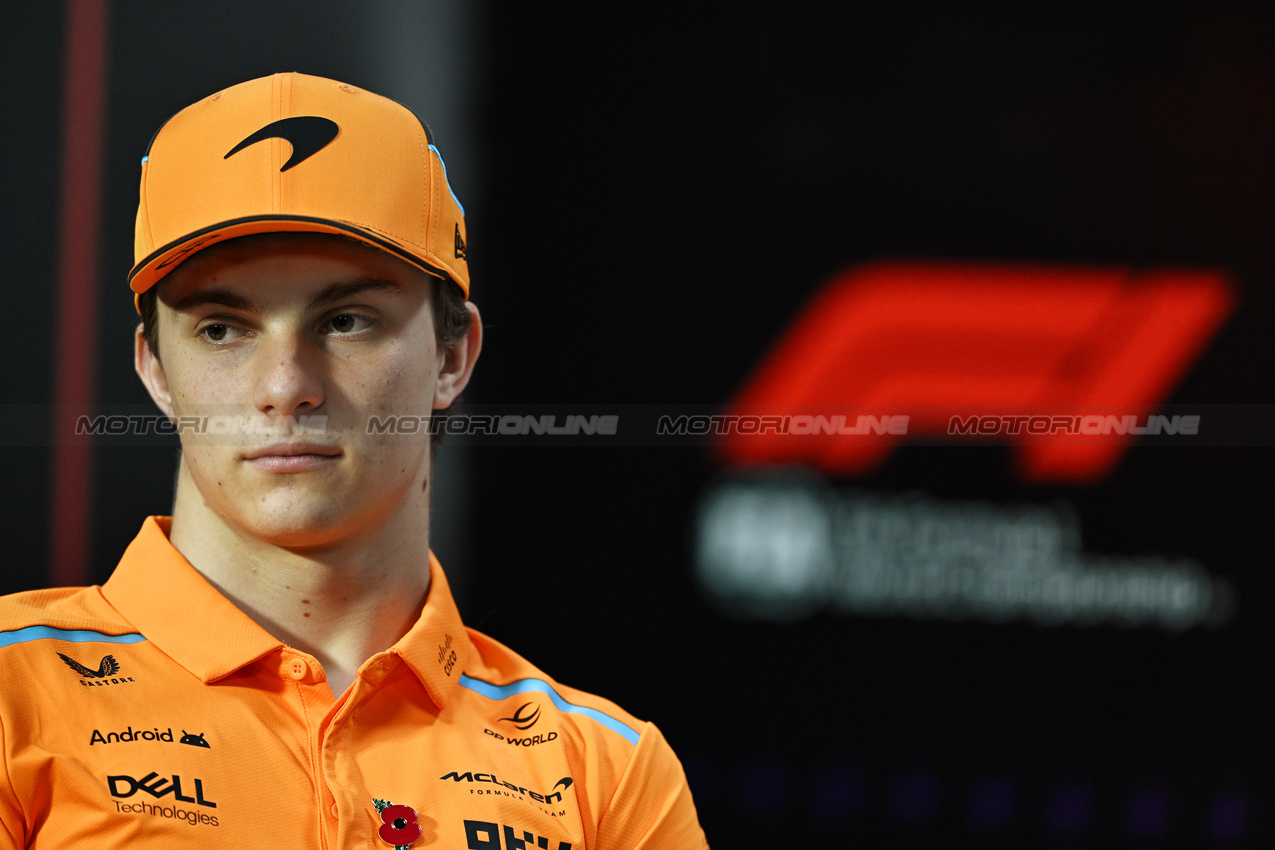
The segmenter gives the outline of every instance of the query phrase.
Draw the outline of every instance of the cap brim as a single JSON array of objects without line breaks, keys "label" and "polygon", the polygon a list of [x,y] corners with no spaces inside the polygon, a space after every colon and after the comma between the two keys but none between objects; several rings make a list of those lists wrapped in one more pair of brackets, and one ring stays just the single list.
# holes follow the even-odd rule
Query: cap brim
[{"label": "cap brim", "polygon": [[139,295],[148,290],[189,257],[210,246],[229,239],[258,234],[277,232],[314,232],[349,237],[386,252],[430,275],[455,282],[468,295],[467,288],[442,268],[389,237],[351,223],[312,217],[271,214],[245,217],[222,222],[189,234],[158,249],[135,266],[128,275],[130,288],[135,292],[135,306]]}]

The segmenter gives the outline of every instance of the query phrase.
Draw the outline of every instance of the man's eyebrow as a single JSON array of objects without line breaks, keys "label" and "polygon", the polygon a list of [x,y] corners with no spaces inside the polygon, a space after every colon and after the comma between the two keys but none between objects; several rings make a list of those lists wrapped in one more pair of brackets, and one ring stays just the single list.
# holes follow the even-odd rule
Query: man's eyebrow
[{"label": "man's eyebrow", "polygon": [[392,294],[401,294],[404,290],[400,284],[388,279],[367,275],[347,281],[334,283],[328,286],[311,298],[306,305],[306,313],[339,300],[366,292],[388,292]]},{"label": "man's eyebrow", "polygon": [[[383,291],[397,294],[403,292],[403,287],[394,281],[369,275],[330,284],[307,301],[304,311],[309,312],[339,300],[365,292]],[[198,307],[209,305],[219,305],[251,313],[260,312],[256,303],[250,299],[223,288],[213,288],[196,291],[177,302],[172,309],[179,313],[189,312]]]},{"label": "man's eyebrow", "polygon": [[225,289],[214,288],[200,290],[189,295],[177,302],[172,308],[176,312],[181,313],[192,312],[195,308],[207,305],[220,305],[249,312],[257,312],[255,304],[249,299]]}]

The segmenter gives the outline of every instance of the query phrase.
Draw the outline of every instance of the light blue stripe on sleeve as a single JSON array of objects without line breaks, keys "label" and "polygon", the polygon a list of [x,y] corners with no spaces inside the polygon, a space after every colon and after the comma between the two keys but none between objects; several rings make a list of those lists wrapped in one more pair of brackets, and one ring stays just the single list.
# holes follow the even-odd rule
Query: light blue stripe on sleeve
[{"label": "light blue stripe on sleeve", "polygon": [[90,630],[68,630],[45,626],[33,626],[25,628],[0,633],[0,647],[42,639],[55,639],[79,643],[88,642],[101,642],[119,644],[131,644],[147,641],[145,637],[139,633],[112,635]]},{"label": "light blue stripe on sleeve", "polygon": [[632,744],[637,745],[641,734],[626,724],[598,710],[569,703],[545,681],[531,678],[519,680],[506,685],[499,686],[460,674],[459,684],[489,699],[496,700],[523,693],[538,692],[547,695],[558,709],[564,712],[584,715],[622,736]]}]

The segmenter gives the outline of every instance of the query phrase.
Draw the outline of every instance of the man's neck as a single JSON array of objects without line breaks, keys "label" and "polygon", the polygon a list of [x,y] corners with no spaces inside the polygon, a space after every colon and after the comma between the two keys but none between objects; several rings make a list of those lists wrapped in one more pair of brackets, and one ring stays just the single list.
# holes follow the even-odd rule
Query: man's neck
[{"label": "man's neck", "polygon": [[280,546],[230,523],[210,510],[184,471],[179,477],[170,539],[176,549],[229,600],[275,638],[318,659],[336,696],[354,680],[357,670],[367,658],[392,646],[417,621],[429,589],[428,496],[422,492],[419,504],[405,504],[389,515],[380,527],[313,547]]}]

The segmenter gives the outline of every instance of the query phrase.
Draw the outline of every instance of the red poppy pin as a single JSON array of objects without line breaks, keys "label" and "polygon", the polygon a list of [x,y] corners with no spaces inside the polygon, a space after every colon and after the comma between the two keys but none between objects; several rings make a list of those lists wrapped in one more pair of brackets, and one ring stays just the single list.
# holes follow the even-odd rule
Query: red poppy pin
[{"label": "red poppy pin", "polygon": [[405,805],[396,805],[386,800],[373,798],[373,802],[382,822],[377,835],[387,844],[392,845],[398,850],[409,850],[411,844],[422,835],[422,831],[415,809]]}]

